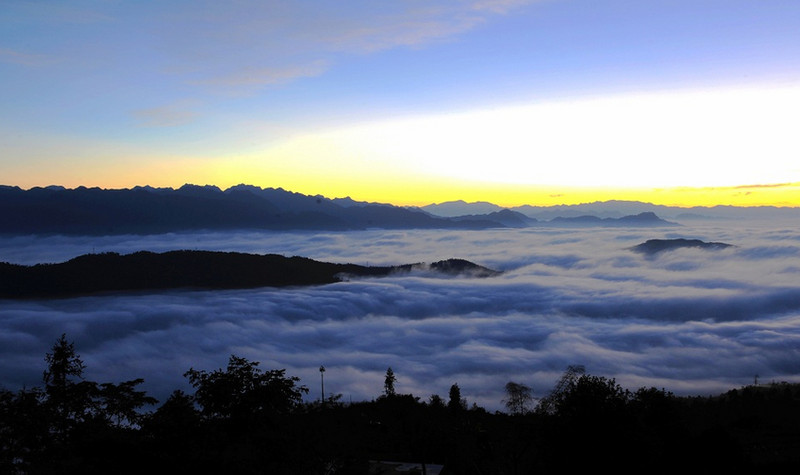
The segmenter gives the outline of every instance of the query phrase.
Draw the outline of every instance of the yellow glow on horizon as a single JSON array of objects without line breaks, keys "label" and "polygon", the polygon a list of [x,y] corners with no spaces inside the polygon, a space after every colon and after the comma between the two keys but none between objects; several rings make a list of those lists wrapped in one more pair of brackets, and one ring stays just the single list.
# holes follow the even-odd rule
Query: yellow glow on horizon
[{"label": "yellow glow on horizon", "polygon": [[576,204],[615,200],[644,202],[681,207],[726,205],[735,206],[773,206],[800,207],[800,182],[776,184],[760,184],[726,187],[679,187],[645,188],[553,186],[521,185],[476,182],[419,175],[396,174],[393,180],[374,180],[365,169],[342,174],[331,167],[317,168],[315,172],[304,173],[288,167],[267,170],[247,158],[221,161],[210,159],[200,161],[187,159],[165,162],[154,162],[123,174],[109,170],[89,181],[78,174],[59,180],[45,178],[43,182],[18,184],[24,188],[57,184],[72,188],[79,186],[110,188],[128,188],[138,185],[178,188],[185,183],[215,185],[223,189],[240,184],[279,188],[289,191],[332,198],[350,197],[358,201],[378,202],[406,206],[419,206],[458,200],[469,202],[484,201],[507,207],[524,205],[543,206]]},{"label": "yellow glow on horizon", "polygon": [[735,186],[750,183],[779,183],[800,179],[800,145],[796,138],[796,111],[800,109],[800,86],[782,88],[707,90],[632,94],[525,105],[434,116],[404,118],[350,127],[319,135],[344,153],[373,156],[377,166],[387,163],[398,164],[413,172],[461,180],[519,185],[632,188]]},{"label": "yellow glow on horizon", "polygon": [[605,201],[637,201],[661,205],[681,207],[711,207],[720,205],[733,206],[763,206],[800,207],[800,183],[727,187],[701,188],[670,188],[652,189],[557,187],[495,186],[464,183],[434,190],[426,190],[418,195],[408,194],[406,190],[384,189],[376,193],[350,194],[351,198],[363,201],[389,202],[397,205],[422,206],[433,203],[461,200],[468,202],[484,201],[507,207],[526,205],[539,206],[569,205]]},{"label": "yellow glow on horizon", "polygon": [[508,107],[455,114],[402,118],[296,135],[258,156],[238,162],[238,167],[228,162],[229,175],[252,178],[252,182],[313,194],[407,205],[421,205],[452,200],[489,201],[503,206],[572,204],[610,200],[633,200],[680,206],[744,205],[800,206],[800,146],[793,128],[795,111],[800,109],[800,86],[634,94]]},{"label": "yellow glow on horizon", "polygon": [[283,141],[271,143],[258,152],[242,152],[219,143],[206,154],[169,154],[138,147],[109,151],[113,145],[97,145],[82,157],[65,156],[46,167],[42,162],[22,160],[7,173],[26,179],[4,184],[25,187],[52,185],[124,188],[140,185],[177,188],[185,183],[217,185],[222,189],[242,183],[265,187],[278,187],[300,193],[404,205],[424,205],[456,200],[492,202],[501,206],[574,204],[613,200],[638,201],[677,206],[800,206],[800,146],[794,126],[800,105],[800,86],[632,94],[541,103],[419,117],[407,117],[321,130],[298,130]]}]

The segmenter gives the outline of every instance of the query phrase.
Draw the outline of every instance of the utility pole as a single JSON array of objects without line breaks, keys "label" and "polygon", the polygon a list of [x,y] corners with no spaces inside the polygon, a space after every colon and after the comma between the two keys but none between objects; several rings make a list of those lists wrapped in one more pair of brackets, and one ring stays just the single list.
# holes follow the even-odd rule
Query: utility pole
[{"label": "utility pole", "polygon": [[324,377],[325,367],[321,365],[319,369],[321,377],[321,402],[324,406]]}]

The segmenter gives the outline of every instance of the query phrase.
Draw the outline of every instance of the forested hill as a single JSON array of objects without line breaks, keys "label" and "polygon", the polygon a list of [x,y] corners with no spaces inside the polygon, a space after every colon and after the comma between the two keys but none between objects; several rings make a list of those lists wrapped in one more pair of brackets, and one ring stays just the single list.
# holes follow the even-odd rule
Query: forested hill
[{"label": "forested hill", "polygon": [[269,286],[274,287],[316,285],[338,282],[350,276],[381,276],[420,269],[451,275],[461,274],[473,277],[485,277],[497,274],[497,272],[460,259],[451,259],[430,264],[409,264],[397,266],[370,267],[352,264],[342,264],[322,262],[302,257],[288,257],[271,254],[262,255],[228,252],[182,250],[157,253],[142,251],[125,255],[115,253],[87,254],[62,263],[25,266],[0,262],[0,298],[58,297],[102,292],[152,290],[176,288],[225,289]]},{"label": "forested hill", "polygon": [[691,239],[677,238],[675,239],[652,239],[631,248],[634,251],[649,255],[653,255],[661,252],[684,248],[693,248],[709,250],[719,250],[733,247],[729,244],[720,242],[707,242],[696,239]]}]

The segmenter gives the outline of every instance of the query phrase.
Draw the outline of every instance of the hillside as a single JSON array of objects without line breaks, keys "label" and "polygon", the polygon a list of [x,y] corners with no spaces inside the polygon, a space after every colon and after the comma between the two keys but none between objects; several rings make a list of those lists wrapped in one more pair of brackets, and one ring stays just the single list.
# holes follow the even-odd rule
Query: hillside
[{"label": "hillside", "polygon": [[710,250],[717,250],[731,247],[730,244],[719,242],[707,242],[696,239],[688,239],[679,238],[675,239],[652,239],[631,248],[634,251],[650,255],[666,251],[684,248],[696,248]]},{"label": "hillside", "polygon": [[354,277],[375,277],[417,270],[431,271],[445,275],[463,275],[473,277],[495,276],[497,272],[460,259],[454,259],[432,263],[377,267],[321,262],[302,257],[287,257],[272,254],[260,255],[229,252],[194,251],[183,250],[157,253],[143,251],[125,255],[111,253],[83,255],[62,263],[27,266],[0,263],[0,298],[62,297],[102,292],[155,290],[179,288],[214,289],[301,286],[327,284]]}]

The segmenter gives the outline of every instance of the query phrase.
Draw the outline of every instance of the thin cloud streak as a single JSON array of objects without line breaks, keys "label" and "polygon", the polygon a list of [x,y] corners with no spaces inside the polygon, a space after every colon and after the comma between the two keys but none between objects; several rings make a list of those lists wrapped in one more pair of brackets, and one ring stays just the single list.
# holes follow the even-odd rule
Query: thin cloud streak
[{"label": "thin cloud streak", "polygon": [[6,48],[0,48],[0,63],[9,63],[27,66],[42,66],[56,62],[57,59],[46,55],[38,54],[32,54]]},{"label": "thin cloud streak", "polygon": [[[178,12],[168,9],[162,17],[172,25],[169,29],[160,30],[161,43],[172,60],[168,70],[190,75],[189,83],[227,88],[235,86],[245,89],[284,83],[296,79],[320,75],[335,64],[339,55],[369,54],[398,47],[419,47],[431,42],[453,37],[470,30],[493,16],[504,15],[536,1],[454,2],[405,2],[394,4],[367,2],[345,8],[338,4],[330,8],[318,4],[312,9],[297,3],[246,1],[223,5],[210,2],[201,9]],[[230,31],[229,26],[236,24],[236,31]]]},{"label": "thin cloud streak", "polygon": [[132,111],[132,116],[139,121],[140,125],[146,127],[172,127],[184,125],[190,123],[200,115],[192,108],[197,105],[196,101],[185,100],[151,108],[139,109]]}]

